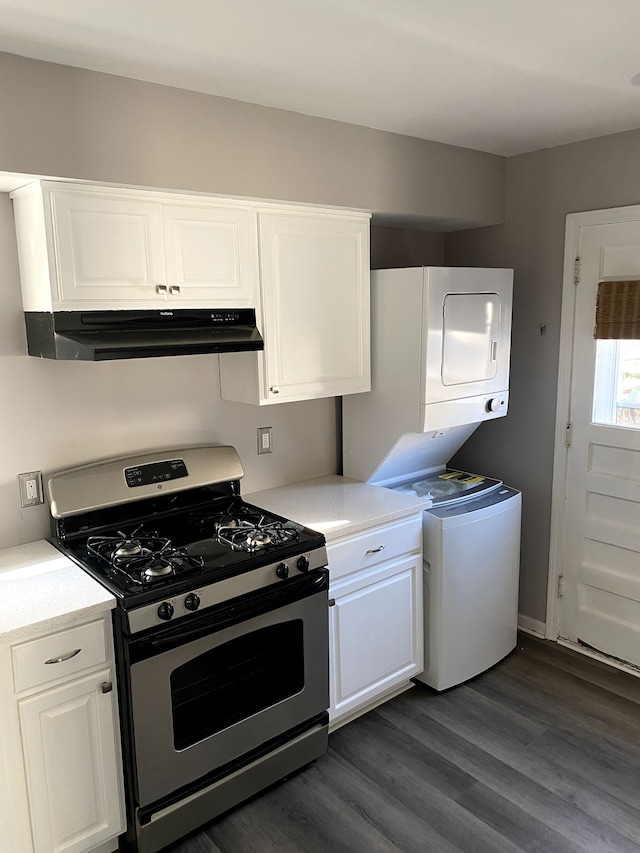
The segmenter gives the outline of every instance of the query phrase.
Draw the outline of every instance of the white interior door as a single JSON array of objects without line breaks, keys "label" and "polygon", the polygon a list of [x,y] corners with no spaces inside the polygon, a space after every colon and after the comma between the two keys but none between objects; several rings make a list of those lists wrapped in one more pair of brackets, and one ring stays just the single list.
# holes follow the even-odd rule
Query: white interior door
[{"label": "white interior door", "polygon": [[640,417],[633,401],[636,394],[640,399],[640,341],[595,341],[593,335],[598,281],[640,278],[640,210],[635,220],[581,226],[578,238],[579,278],[576,288],[570,398],[570,444],[567,450],[564,511],[561,528],[561,595],[559,599],[558,632],[560,637],[581,644],[640,667]]}]

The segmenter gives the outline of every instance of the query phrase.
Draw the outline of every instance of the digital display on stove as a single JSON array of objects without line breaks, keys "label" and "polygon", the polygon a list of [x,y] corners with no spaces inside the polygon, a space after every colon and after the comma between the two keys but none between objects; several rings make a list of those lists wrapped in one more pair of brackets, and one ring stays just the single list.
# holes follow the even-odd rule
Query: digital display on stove
[{"label": "digital display on stove", "polygon": [[184,461],[179,459],[151,463],[144,465],[124,469],[125,480],[128,487],[132,488],[147,485],[151,485],[181,478],[188,476],[188,472]]}]

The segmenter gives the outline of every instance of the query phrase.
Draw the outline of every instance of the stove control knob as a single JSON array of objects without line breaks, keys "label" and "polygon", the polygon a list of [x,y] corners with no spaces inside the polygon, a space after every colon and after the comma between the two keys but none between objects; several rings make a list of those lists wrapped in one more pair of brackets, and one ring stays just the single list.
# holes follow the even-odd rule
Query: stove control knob
[{"label": "stove control knob", "polygon": [[157,614],[160,619],[167,621],[171,619],[174,612],[174,608],[172,604],[168,602],[164,602],[160,604],[157,610]]},{"label": "stove control knob", "polygon": [[298,558],[296,563],[297,569],[301,572],[307,572],[309,569],[309,561],[306,556],[302,556]]},{"label": "stove control knob", "polygon": [[486,404],[486,408],[487,412],[494,413],[500,410],[502,404],[499,398],[490,398]]},{"label": "stove control knob", "polygon": [[184,607],[189,611],[195,611],[199,608],[200,604],[200,597],[195,593],[189,593],[184,600]]},{"label": "stove control knob", "polygon": [[276,567],[275,571],[278,578],[282,579],[286,579],[289,574],[289,569],[286,563],[281,563]]}]

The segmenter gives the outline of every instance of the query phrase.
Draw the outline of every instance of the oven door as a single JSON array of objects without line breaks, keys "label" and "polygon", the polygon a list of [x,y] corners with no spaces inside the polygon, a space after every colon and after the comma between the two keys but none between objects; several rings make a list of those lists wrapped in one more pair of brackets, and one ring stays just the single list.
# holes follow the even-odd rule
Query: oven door
[{"label": "oven door", "polygon": [[328,635],[327,598],[328,572],[321,569],[188,618],[143,640],[130,641],[130,691],[137,784],[137,804],[143,808],[195,782],[319,715],[328,708]]}]

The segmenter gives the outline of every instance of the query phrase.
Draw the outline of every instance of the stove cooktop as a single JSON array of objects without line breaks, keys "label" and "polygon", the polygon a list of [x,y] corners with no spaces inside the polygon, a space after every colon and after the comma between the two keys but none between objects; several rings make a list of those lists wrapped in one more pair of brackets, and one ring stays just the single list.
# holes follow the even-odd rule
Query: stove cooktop
[{"label": "stove cooktop", "polygon": [[142,521],[137,520],[75,537],[70,541],[55,543],[119,598],[135,604],[181,590],[189,586],[214,583],[247,571],[322,547],[326,541],[321,534],[235,498],[230,501],[225,501]]},{"label": "stove cooktop", "polygon": [[185,618],[193,611],[227,598],[245,594],[326,566],[325,538],[322,534],[245,502],[240,496],[239,480],[244,474],[237,452],[229,445],[202,445],[193,447],[164,449],[91,463],[51,475],[46,484],[50,508],[54,544],[116,596],[121,611],[144,610],[149,605],[164,602]]}]

